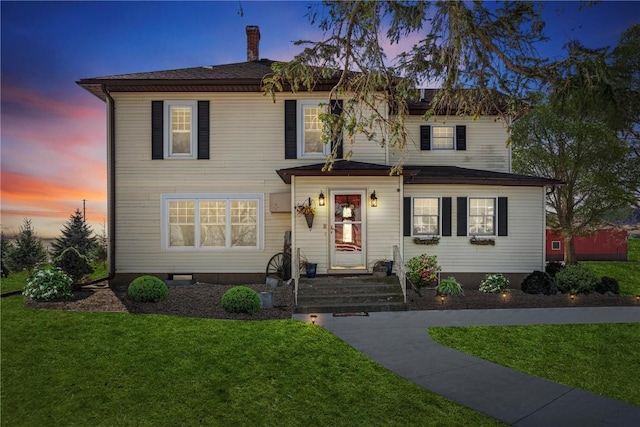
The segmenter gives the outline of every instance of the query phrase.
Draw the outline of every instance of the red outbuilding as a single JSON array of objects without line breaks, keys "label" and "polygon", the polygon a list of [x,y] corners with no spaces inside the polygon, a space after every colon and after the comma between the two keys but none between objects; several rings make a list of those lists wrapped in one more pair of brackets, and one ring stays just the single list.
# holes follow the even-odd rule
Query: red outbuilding
[{"label": "red outbuilding", "polygon": [[[592,235],[581,237],[574,237],[574,241],[576,256],[578,261],[627,261],[628,248],[627,239],[627,232],[623,230],[605,229],[598,231]],[[546,229],[546,259],[548,262],[555,261],[563,261],[564,257],[564,240],[558,230]]]}]

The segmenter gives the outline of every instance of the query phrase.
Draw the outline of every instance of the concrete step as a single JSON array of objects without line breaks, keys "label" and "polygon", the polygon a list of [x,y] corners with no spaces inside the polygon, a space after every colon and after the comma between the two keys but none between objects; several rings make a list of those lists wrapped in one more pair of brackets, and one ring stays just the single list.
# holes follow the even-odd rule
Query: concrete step
[{"label": "concrete step", "polygon": [[301,279],[299,284],[297,313],[328,312],[341,313],[379,311],[406,310],[406,307],[399,282],[397,277],[375,277],[368,275],[358,276],[327,276],[310,279]]},{"label": "concrete step", "polygon": [[319,305],[299,306],[295,307],[294,312],[299,314],[312,313],[358,313],[362,312],[366,313],[370,312],[393,311],[403,311],[407,309],[407,304],[400,302],[391,302],[387,303],[370,304],[362,303],[339,304],[325,305]]}]

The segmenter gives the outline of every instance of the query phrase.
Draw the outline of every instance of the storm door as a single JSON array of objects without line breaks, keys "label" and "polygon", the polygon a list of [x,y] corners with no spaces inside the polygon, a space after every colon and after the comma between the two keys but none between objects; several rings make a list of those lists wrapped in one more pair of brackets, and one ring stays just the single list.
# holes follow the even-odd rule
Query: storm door
[{"label": "storm door", "polygon": [[331,269],[357,269],[366,268],[366,235],[365,212],[365,191],[332,191],[331,235],[330,239],[331,249]]}]

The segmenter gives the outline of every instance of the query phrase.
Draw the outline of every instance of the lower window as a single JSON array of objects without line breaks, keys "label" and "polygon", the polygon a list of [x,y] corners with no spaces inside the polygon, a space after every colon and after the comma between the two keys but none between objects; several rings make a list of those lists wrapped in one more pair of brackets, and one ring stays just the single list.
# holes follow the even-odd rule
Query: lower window
[{"label": "lower window", "polygon": [[219,195],[163,195],[162,199],[163,211],[162,231],[163,248],[168,249],[256,249],[261,248],[261,244],[263,201],[263,195],[235,195],[231,196]]},{"label": "lower window", "polygon": [[469,235],[495,235],[495,227],[496,211],[495,206],[496,198],[469,198]]}]

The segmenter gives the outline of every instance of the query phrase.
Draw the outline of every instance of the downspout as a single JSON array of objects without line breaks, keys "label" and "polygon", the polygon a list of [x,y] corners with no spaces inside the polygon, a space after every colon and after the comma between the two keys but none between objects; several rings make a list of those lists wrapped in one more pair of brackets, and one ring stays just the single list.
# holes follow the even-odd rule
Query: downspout
[{"label": "downspout", "polygon": [[115,169],[115,102],[104,83],[101,87],[107,99],[108,113],[107,137],[108,141],[107,148],[107,162],[108,190],[107,194],[108,202],[108,260],[109,268],[107,277],[94,280],[89,284],[94,284],[99,282],[112,280],[115,276],[116,272],[115,266],[116,242],[115,212],[116,208],[115,195],[116,184]]}]

